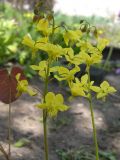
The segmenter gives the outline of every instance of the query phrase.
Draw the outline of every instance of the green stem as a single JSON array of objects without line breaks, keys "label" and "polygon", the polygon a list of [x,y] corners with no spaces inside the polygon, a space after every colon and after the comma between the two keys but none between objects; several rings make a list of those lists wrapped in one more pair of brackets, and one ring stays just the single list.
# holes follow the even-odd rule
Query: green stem
[{"label": "green stem", "polygon": [[[55,20],[54,20],[54,16],[53,16],[53,24],[52,24],[52,36],[54,35],[54,30],[55,30]],[[53,37],[52,37],[53,38]]]},{"label": "green stem", "polygon": [[88,99],[90,108],[91,116],[93,131],[93,135],[95,147],[96,156],[96,160],[99,160],[99,151],[97,139],[97,133],[95,123],[94,113],[92,103],[92,97],[90,87],[90,66],[88,69],[88,79],[89,91],[89,95]]},{"label": "green stem", "polygon": [[46,160],[50,159],[48,157],[48,145],[47,132],[47,119],[46,110],[43,110],[43,120],[44,134],[44,148],[45,160]]},{"label": "green stem", "polygon": [[93,101],[89,100],[90,109],[91,113],[92,124],[93,130],[93,135],[95,147],[96,155],[96,160],[99,160],[99,152],[97,138],[97,134],[96,130],[95,121],[93,109],[92,102]]},{"label": "green stem", "polygon": [[51,38],[51,42],[53,42],[53,38],[54,32],[56,28],[55,27],[55,20],[53,15],[52,20],[53,20],[52,23],[52,29]]},{"label": "green stem", "polygon": [[[50,159],[48,157],[48,145],[47,132],[47,110],[44,109],[43,112],[43,121],[44,135],[44,148],[45,156],[45,160],[46,160]],[[44,103],[45,101],[45,97],[48,91],[48,84],[49,70],[49,65],[50,65],[48,61],[48,64],[46,74],[45,84],[44,93]]]},{"label": "green stem", "polygon": [[103,69],[107,69],[105,68],[109,65],[108,64],[113,52],[113,46],[111,46],[109,50],[109,52],[104,65],[103,68]]},{"label": "green stem", "polygon": [[[49,160],[49,157],[48,154],[49,156],[48,151],[48,146],[47,131],[47,111],[45,108],[43,111],[43,121],[44,135],[44,148],[45,156],[45,160]],[[48,91],[48,87],[49,77],[50,64],[50,60],[48,60],[48,63],[46,73],[45,85],[44,92],[44,103],[45,101],[45,97]],[[54,30],[55,24],[54,17],[53,17],[52,32],[51,41],[53,41]]]}]

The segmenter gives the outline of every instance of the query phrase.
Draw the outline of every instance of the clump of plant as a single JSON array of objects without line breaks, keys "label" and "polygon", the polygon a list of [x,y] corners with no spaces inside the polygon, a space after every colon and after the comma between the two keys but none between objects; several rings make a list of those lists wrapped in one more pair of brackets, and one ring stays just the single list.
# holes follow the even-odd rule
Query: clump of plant
[{"label": "clump of plant", "polygon": [[[77,149],[66,149],[68,150],[64,149],[56,150],[56,152],[58,156],[60,159],[61,160],[95,160],[95,156],[92,149],[89,148],[89,146],[82,146],[81,148]],[[100,159],[103,160],[116,160],[116,157],[114,153],[109,151],[99,151]]]},{"label": "clump of plant", "polygon": [[15,20],[5,20],[4,17],[0,16],[0,65],[2,65],[6,63],[10,60],[15,57],[15,52],[16,54],[18,44],[14,40],[16,36],[16,35],[14,31],[16,29],[16,25],[14,21]]},{"label": "clump of plant", "polygon": [[[33,63],[31,57],[30,59],[31,53],[30,55],[30,50],[26,50],[25,52],[25,49],[23,45],[21,45],[21,40],[25,34],[27,34],[29,31],[34,37],[36,36],[34,31],[33,30],[31,19],[33,17],[33,13],[29,12],[23,12],[21,15],[21,13],[18,9],[14,8],[8,3],[4,3],[4,8],[3,5],[3,3],[0,3],[0,45],[0,67],[7,66],[9,62],[11,62],[15,64],[18,63],[22,65],[24,65],[24,70],[27,77],[30,78],[35,74],[35,72],[30,70],[29,64]],[[39,56],[33,61],[38,61],[38,58],[40,61],[41,57]]]},{"label": "clump of plant", "polygon": [[[98,147],[97,136],[93,108],[93,103],[92,105],[93,99],[92,92],[96,93],[96,98],[105,100],[106,96],[117,91],[106,81],[102,82],[99,87],[94,85],[94,81],[90,81],[90,69],[91,65],[99,63],[102,61],[102,52],[105,47],[108,43],[108,40],[102,38],[98,35],[96,27],[92,26],[85,21],[80,21],[80,29],[74,30],[68,29],[65,25],[57,26],[55,24],[54,16],[52,12],[43,13],[39,12],[36,7],[34,19],[36,23],[36,29],[41,35],[37,40],[33,40],[29,33],[25,36],[22,43],[28,46],[32,49],[32,53],[33,59],[36,55],[38,50],[42,52],[38,54],[45,54],[46,58],[42,61],[40,61],[38,65],[33,65],[30,67],[34,70],[38,71],[39,76],[43,79],[44,83],[44,88],[43,97],[40,104],[35,105],[39,108],[43,110],[43,116],[44,136],[44,140],[45,160],[48,160],[48,153],[47,130],[47,121],[48,117],[53,117],[57,116],[58,111],[66,111],[69,107],[64,104],[63,96],[61,94],[57,94],[48,91],[48,85],[50,81],[50,77],[51,73],[54,73],[54,77],[59,81],[67,81],[71,91],[72,96],[80,96],[85,97],[89,104],[90,108],[92,125],[93,129],[93,135],[95,147],[96,155],[96,160],[99,160]],[[82,77],[78,78],[75,77],[75,74],[80,71],[79,64],[86,64],[86,73]],[[54,37],[58,34],[62,34],[65,44],[65,48],[61,47],[58,43],[55,43]],[[57,61],[59,61],[64,58],[65,58],[68,63],[69,67],[57,66],[52,65]],[[74,54],[73,48],[76,46],[80,49],[78,54]],[[94,35],[95,41],[94,46],[91,41],[91,34]]]},{"label": "clump of plant", "polygon": [[[92,26],[84,21],[80,21],[80,29],[76,30],[67,29],[67,27],[63,25],[59,26],[55,25],[54,17],[52,13],[42,14],[39,15],[39,12],[37,12],[34,18],[36,18],[36,29],[41,35],[35,42],[29,34],[24,37],[23,43],[31,48],[33,57],[37,56],[36,55],[38,50],[42,50],[41,54],[46,54],[46,59],[40,61],[38,65],[33,65],[30,67],[34,70],[38,71],[39,76],[43,79],[45,85],[43,95],[42,103],[35,105],[39,108],[43,110],[43,119],[44,133],[45,159],[48,160],[48,154],[47,131],[47,121],[48,117],[53,117],[57,116],[58,111],[66,111],[69,107],[63,104],[64,100],[62,95],[53,93],[48,91],[48,85],[50,80],[50,76],[54,71],[54,77],[59,81],[67,81],[71,91],[72,96],[80,96],[85,97],[89,104],[90,108],[92,125],[93,129],[93,135],[95,147],[96,155],[96,160],[99,160],[98,147],[97,136],[93,108],[93,103],[92,105],[93,99],[92,92],[96,93],[96,98],[105,100],[106,96],[117,91],[106,81],[102,82],[99,87],[94,85],[94,81],[90,81],[90,69],[91,65],[99,63],[102,61],[102,52],[105,47],[108,43],[108,40],[102,38],[98,35],[96,27]],[[60,45],[55,43],[54,38],[58,32],[62,34],[64,41],[66,45],[63,49]],[[75,74],[80,71],[79,64],[86,64],[86,73],[82,77],[78,78],[75,77]],[[69,65],[71,69],[68,68],[68,66],[64,67],[62,66],[53,66],[53,62],[59,61],[64,58],[65,58]],[[74,54],[73,48],[76,46],[80,49],[78,54]],[[94,35],[95,41],[94,46],[91,41],[91,34]]]}]

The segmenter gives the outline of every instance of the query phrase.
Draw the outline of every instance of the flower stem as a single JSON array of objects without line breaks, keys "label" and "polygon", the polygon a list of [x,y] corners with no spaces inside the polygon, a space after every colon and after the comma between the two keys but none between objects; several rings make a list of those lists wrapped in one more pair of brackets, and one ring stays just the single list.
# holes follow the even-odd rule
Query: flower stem
[{"label": "flower stem", "polygon": [[51,37],[52,35],[51,40],[52,41],[53,41],[53,37],[55,29],[55,20],[53,15],[52,20],[53,18],[52,28],[52,32]]},{"label": "flower stem", "polygon": [[92,102],[93,101],[89,100],[90,109],[91,113],[92,124],[93,130],[93,135],[95,147],[96,155],[96,160],[99,160],[99,152],[97,139],[97,135],[96,130],[95,121],[93,109]]},{"label": "flower stem", "polygon": [[104,70],[108,67],[109,61],[112,55],[113,51],[113,46],[111,46],[109,50],[108,55],[104,64],[103,68]]},{"label": "flower stem", "polygon": [[[49,160],[48,148],[48,144],[47,131],[47,111],[45,108],[43,111],[43,121],[44,135],[44,146],[45,160]],[[43,95],[44,99],[44,103],[45,101],[45,97],[48,91],[49,76],[50,65],[50,61],[48,58],[48,61],[46,73],[45,85],[44,92],[44,97]],[[52,31],[51,40],[52,43],[53,39],[55,24],[54,17],[53,17]]]},{"label": "flower stem", "polygon": [[[44,146],[45,160],[46,160],[50,159],[48,157],[48,145],[47,132],[47,111],[45,108],[43,111],[43,121],[44,135]],[[49,73],[49,65],[50,65],[48,60],[48,64],[46,74],[45,84],[44,93],[44,103],[45,101],[45,97],[48,91],[48,83],[49,79],[48,81]]]},{"label": "flower stem", "polygon": [[97,139],[97,135],[95,123],[94,113],[92,103],[92,97],[90,87],[90,66],[88,69],[88,79],[89,91],[89,95],[88,99],[90,108],[91,115],[92,125],[93,131],[93,135],[95,147],[96,156],[96,160],[99,160],[99,151]]},{"label": "flower stem", "polygon": [[44,148],[45,160],[46,160],[50,159],[48,157],[48,145],[47,132],[47,117],[46,110],[43,110],[43,120],[44,134]]}]

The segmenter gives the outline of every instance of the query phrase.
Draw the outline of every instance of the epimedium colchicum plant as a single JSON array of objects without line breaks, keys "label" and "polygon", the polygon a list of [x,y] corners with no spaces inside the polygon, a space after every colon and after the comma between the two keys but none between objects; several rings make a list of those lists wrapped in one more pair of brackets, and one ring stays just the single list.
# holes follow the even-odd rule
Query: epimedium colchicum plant
[{"label": "epimedium colchicum plant", "polygon": [[[40,38],[39,36],[37,40],[33,40],[30,34],[26,35],[23,39],[22,43],[26,45],[31,48],[32,52],[32,57],[34,57],[38,54],[46,54],[47,58],[42,61],[40,61],[38,65],[32,65],[31,68],[36,71],[38,71],[38,75],[43,79],[45,86],[44,88],[43,99],[41,103],[36,105],[39,108],[43,110],[43,116],[44,136],[44,140],[45,160],[48,160],[48,153],[47,130],[47,117],[53,117],[57,116],[58,111],[65,111],[70,108],[64,104],[64,100],[62,95],[53,93],[48,91],[48,86],[50,79],[51,73],[54,73],[54,77],[59,81],[63,81],[64,80],[68,82],[68,85],[71,91],[72,96],[80,96],[85,97],[89,104],[90,108],[92,125],[93,129],[93,135],[95,147],[96,156],[96,160],[99,160],[99,155],[97,137],[95,123],[92,100],[93,102],[92,93],[93,91],[96,95],[96,99],[105,99],[107,95],[116,92],[115,88],[111,86],[107,81],[103,81],[99,86],[95,86],[93,81],[90,80],[90,69],[91,65],[102,62],[102,52],[103,50],[109,42],[108,40],[100,37],[97,31],[96,27],[92,26],[84,21],[80,21],[80,29],[73,30],[71,29],[67,29],[67,27],[63,25],[61,26],[56,26],[53,14],[49,13],[50,14],[45,14],[39,17],[36,21],[36,31],[40,33]],[[75,74],[80,71],[80,64],[86,64],[86,74],[79,78],[75,78]],[[62,34],[65,46],[64,49],[60,44],[56,43],[54,38],[57,34]],[[68,66],[64,67],[65,66],[53,66],[55,61],[60,61],[64,58],[68,62]],[[91,34],[93,34],[95,41],[94,46],[91,41]],[[74,51],[75,46],[79,49],[79,53],[75,54]],[[41,53],[37,53],[40,49]]]},{"label": "epimedium colchicum plant", "polygon": [[[36,10],[34,19],[36,26],[36,30],[40,35],[37,40],[33,40],[30,34],[25,35],[22,42],[24,44],[31,48],[32,55],[33,59],[37,54],[46,54],[45,59],[41,61],[37,64],[31,65],[31,68],[36,71],[38,71],[38,75],[41,77],[44,82],[44,89],[42,99],[40,103],[35,106],[43,110],[43,120],[44,138],[44,142],[45,160],[49,159],[48,149],[47,130],[47,121],[48,117],[56,117],[59,111],[65,111],[71,108],[64,104],[64,99],[61,93],[56,94],[53,92],[49,92],[48,89],[51,73],[54,73],[54,78],[60,81],[67,81],[69,87],[71,92],[72,96],[81,96],[86,98],[89,103],[93,130],[93,135],[95,147],[96,156],[96,160],[99,160],[99,155],[97,137],[95,123],[93,108],[93,101],[92,92],[95,92],[97,99],[105,99],[107,95],[116,92],[115,88],[111,86],[107,81],[102,82],[99,86],[95,86],[93,81],[90,80],[90,69],[91,65],[101,62],[102,58],[102,52],[105,47],[108,43],[108,40],[101,38],[98,33],[96,28],[93,26],[91,27],[87,22],[83,21],[80,22],[80,29],[73,30],[71,29],[67,29],[66,25],[56,26],[55,23],[54,16],[52,12],[45,13],[39,16],[38,12]],[[20,96],[23,92],[27,93],[32,96],[36,94],[36,92],[28,88],[28,83],[25,79],[21,79],[21,73],[16,74],[17,85],[16,90],[17,88],[17,96]],[[86,64],[86,74],[79,78],[75,77],[75,74],[80,71],[80,64]],[[65,47],[61,46],[60,44],[56,43],[55,38],[57,34],[61,34],[65,43]],[[68,66],[64,67],[65,66],[54,66],[55,62],[63,60],[63,57],[68,62]],[[91,33],[95,38],[95,44],[93,45],[91,41]],[[79,48],[79,53],[75,54],[74,49],[75,47]]]},{"label": "epimedium colchicum plant", "polygon": [[[55,23],[54,17],[52,13],[48,13],[41,16],[36,20],[36,31],[40,33],[40,38],[39,36],[37,40],[33,40],[30,34],[26,35],[23,39],[22,43],[26,45],[31,48],[32,52],[32,57],[36,57],[36,54],[46,54],[47,58],[42,61],[40,61],[38,65],[32,65],[31,68],[36,71],[38,71],[39,76],[43,79],[45,85],[44,90],[42,102],[36,105],[39,108],[43,110],[43,116],[44,136],[44,140],[45,160],[48,160],[48,153],[47,130],[47,117],[53,117],[57,116],[58,111],[65,111],[70,108],[64,104],[64,100],[62,94],[57,94],[48,91],[48,86],[50,79],[51,73],[54,73],[54,77],[59,81],[63,81],[64,80],[68,82],[68,85],[71,91],[72,96],[80,96],[84,97],[88,100],[90,108],[91,116],[93,131],[94,145],[95,143],[96,160],[99,160],[99,155],[97,138],[95,122],[93,108],[92,99],[92,92],[95,92],[97,99],[105,99],[107,95],[116,92],[115,88],[111,86],[107,81],[103,81],[99,86],[95,86],[93,81],[90,80],[90,69],[91,65],[102,62],[102,52],[103,50],[109,42],[108,40],[100,37],[97,31],[96,27],[92,26],[92,28],[87,22],[83,21],[80,22],[80,29],[72,30],[63,25],[61,26],[56,26]],[[80,71],[80,64],[84,64],[82,63],[86,64],[86,74],[79,78],[75,78],[75,74]],[[65,44],[64,48],[59,44],[55,42],[54,37],[58,34],[62,34]],[[65,67],[61,65],[62,66],[53,66],[55,61],[61,61],[64,57],[70,66]],[[92,32],[95,39],[95,44],[93,45],[91,41],[91,36]],[[75,46],[79,48],[79,53],[75,54],[73,49]],[[41,53],[37,53],[40,49]]]}]

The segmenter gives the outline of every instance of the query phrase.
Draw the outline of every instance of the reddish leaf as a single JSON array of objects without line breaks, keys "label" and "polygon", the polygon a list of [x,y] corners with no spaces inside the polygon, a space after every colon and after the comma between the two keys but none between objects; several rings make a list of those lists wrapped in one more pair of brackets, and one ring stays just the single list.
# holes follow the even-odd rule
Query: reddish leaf
[{"label": "reddish leaf", "polygon": [[17,92],[16,87],[17,89],[17,83],[16,76],[19,72],[21,74],[20,79],[21,80],[26,79],[23,73],[23,71],[20,67],[14,66],[16,67],[13,67],[10,73],[9,73],[7,69],[0,69],[0,101],[4,102],[4,103],[8,104],[16,100],[19,97],[16,97]]}]

